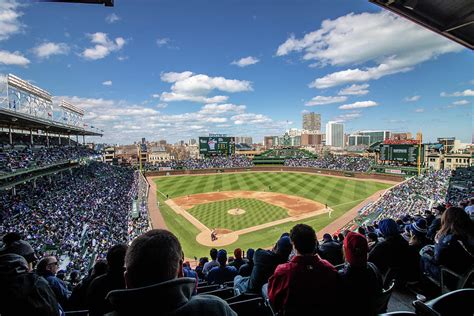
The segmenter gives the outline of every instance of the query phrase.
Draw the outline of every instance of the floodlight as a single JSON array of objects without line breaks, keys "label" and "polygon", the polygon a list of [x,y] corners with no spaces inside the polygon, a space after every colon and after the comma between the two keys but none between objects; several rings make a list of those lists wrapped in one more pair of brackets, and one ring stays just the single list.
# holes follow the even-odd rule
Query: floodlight
[{"label": "floodlight", "polygon": [[60,2],[75,3],[94,4],[104,4],[105,6],[112,7],[114,6],[114,0],[39,0],[39,2]]}]

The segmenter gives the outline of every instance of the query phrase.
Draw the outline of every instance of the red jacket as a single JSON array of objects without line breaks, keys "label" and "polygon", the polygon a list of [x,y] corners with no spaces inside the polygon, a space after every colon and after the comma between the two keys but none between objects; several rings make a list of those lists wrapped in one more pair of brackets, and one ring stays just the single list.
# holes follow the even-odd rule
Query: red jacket
[{"label": "red jacket", "polygon": [[316,312],[331,311],[335,311],[339,287],[339,280],[337,270],[327,261],[321,258],[317,255],[312,256],[295,256],[289,263],[281,264],[277,267],[274,273],[270,278],[268,284],[268,293],[270,301],[275,310],[287,314],[291,314],[310,309]]}]

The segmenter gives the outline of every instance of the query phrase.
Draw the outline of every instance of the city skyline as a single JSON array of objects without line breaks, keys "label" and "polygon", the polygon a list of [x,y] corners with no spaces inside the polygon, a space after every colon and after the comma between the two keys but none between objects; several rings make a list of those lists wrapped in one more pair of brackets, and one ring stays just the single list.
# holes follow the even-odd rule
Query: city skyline
[{"label": "city skyline", "polygon": [[472,142],[472,101],[474,86],[472,52],[461,46],[400,17],[393,15],[366,1],[334,1],[330,3],[319,1],[303,1],[296,3],[281,0],[258,3],[247,1],[188,3],[181,1],[164,1],[157,3],[149,1],[118,1],[113,9],[100,6],[50,3],[21,3],[15,0],[5,0],[0,5],[0,74],[12,73],[85,110],[85,121],[105,131],[101,142],[127,144],[144,138],[151,140],[165,139],[174,142],[215,133],[252,137],[254,142],[263,142],[263,136],[282,135],[287,128],[302,126],[302,113],[311,112],[321,113],[321,127],[331,121],[344,122],[346,134],[363,130],[386,130],[394,132],[423,132],[425,142],[435,142],[437,138],[453,136],[464,142]]}]

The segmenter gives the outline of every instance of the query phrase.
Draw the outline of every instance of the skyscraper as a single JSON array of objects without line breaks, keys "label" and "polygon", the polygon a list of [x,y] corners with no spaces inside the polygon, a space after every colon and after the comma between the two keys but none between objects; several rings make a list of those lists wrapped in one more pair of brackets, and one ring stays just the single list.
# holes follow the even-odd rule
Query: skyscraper
[{"label": "skyscraper", "polygon": [[326,145],[334,147],[340,147],[340,148],[344,147],[344,127],[343,123],[335,122],[333,121],[329,121],[326,125]]},{"label": "skyscraper", "polygon": [[311,113],[304,113],[303,116],[303,128],[304,130],[315,131],[320,131],[321,129],[321,115],[313,112],[309,112]]}]

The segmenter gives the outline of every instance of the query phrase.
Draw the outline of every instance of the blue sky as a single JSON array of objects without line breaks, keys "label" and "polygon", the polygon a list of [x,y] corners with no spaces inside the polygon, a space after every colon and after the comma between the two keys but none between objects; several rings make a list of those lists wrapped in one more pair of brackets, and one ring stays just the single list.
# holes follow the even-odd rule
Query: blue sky
[{"label": "blue sky", "polygon": [[427,142],[442,136],[455,136],[465,142],[472,142],[472,105],[474,93],[474,65],[472,51],[385,11],[367,1],[264,0],[258,1],[158,1],[116,0],[115,7],[48,3],[27,3],[14,0],[0,0],[0,73],[13,73],[86,110],[86,121],[104,130],[102,141],[113,143],[129,143],[145,137],[150,140],[166,139],[174,141],[202,136],[210,132],[254,137],[254,141],[262,141],[264,135],[282,134],[287,126],[301,128],[301,114],[305,111],[321,112],[323,127],[328,120],[344,120],[346,132],[373,129],[416,132],[421,129]]}]

